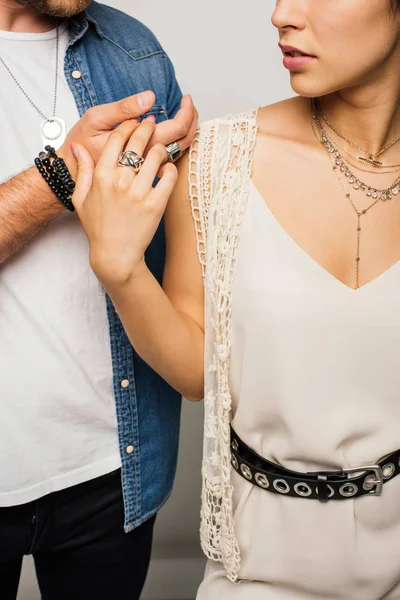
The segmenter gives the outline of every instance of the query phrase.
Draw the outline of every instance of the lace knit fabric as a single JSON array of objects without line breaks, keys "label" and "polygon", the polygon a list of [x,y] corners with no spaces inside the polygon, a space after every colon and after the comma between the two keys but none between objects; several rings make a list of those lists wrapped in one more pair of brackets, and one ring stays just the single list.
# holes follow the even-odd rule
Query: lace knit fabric
[{"label": "lace knit fabric", "polygon": [[205,290],[205,418],[202,475],[201,544],[205,555],[212,560],[222,562],[231,581],[237,581],[240,564],[240,553],[234,530],[230,454],[230,427],[231,397],[229,389],[229,364],[231,341],[231,302],[232,286],[235,274],[236,251],[240,236],[241,226],[250,190],[250,181],[257,128],[257,110],[252,112],[203,123],[197,133],[189,153],[189,194],[196,231],[198,256],[202,267]]}]

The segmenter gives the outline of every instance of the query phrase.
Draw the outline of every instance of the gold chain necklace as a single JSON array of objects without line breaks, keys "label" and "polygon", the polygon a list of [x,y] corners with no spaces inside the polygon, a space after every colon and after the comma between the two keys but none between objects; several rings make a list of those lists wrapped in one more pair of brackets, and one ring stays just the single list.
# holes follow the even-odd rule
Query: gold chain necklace
[{"label": "gold chain necklace", "polygon": [[318,109],[316,108],[313,114],[313,118],[320,136],[319,142],[325,147],[329,154],[333,157],[336,168],[340,170],[348,180],[355,190],[359,189],[374,200],[378,199],[384,201],[392,198],[393,194],[395,197],[400,191],[400,177],[398,176],[394,182],[387,188],[383,189],[378,189],[370,186],[359,179],[351,170],[344,160],[340,153],[334,145],[323,127],[319,117]]},{"label": "gold chain necklace", "polygon": [[[347,155],[347,159],[350,165],[359,171],[368,173],[376,175],[383,175],[387,174],[394,173],[399,170],[400,164],[388,165],[382,165],[381,169],[377,173],[376,168],[374,170],[363,168],[355,163],[360,159],[352,154],[337,142],[334,143],[336,147],[341,150],[343,157],[343,154]],[[381,170],[386,169],[388,170]]]},{"label": "gold chain necklace", "polygon": [[[387,166],[388,170],[382,170],[378,171],[364,168],[352,162],[358,159],[342,146],[336,142],[334,146],[341,150],[342,154],[347,156],[347,161],[350,166],[358,170],[358,171],[376,175],[383,175],[395,173],[400,173],[400,165],[393,165],[391,169],[390,166]],[[315,124],[311,114],[310,118],[312,130],[317,141],[320,143],[320,139],[316,130],[316,124]]]},{"label": "gold chain necklace", "polygon": [[[371,188],[366,184],[359,181],[356,177],[354,182],[353,176],[349,168],[346,172],[346,166],[340,154],[334,146],[325,131],[321,123],[315,109],[312,117],[316,124],[320,137],[319,141],[327,151],[332,164],[333,170],[346,197],[357,216],[356,241],[355,272],[355,289],[359,289],[361,253],[361,236],[362,230],[361,223],[362,217],[366,215],[380,200],[384,201],[392,198],[392,195],[396,196],[400,191],[400,186],[398,184],[400,177],[397,180],[394,185],[386,190],[378,190]],[[372,202],[362,210],[358,209],[353,200],[351,195],[344,182],[347,176],[349,183],[353,184],[354,189],[359,189],[366,192],[368,196],[372,196]],[[340,178],[343,177],[344,181]]]},{"label": "gold chain necklace", "polygon": [[387,145],[377,153],[373,154],[367,150],[364,149],[358,145],[354,142],[348,139],[345,135],[340,132],[334,127],[323,113],[317,100],[313,98],[313,103],[318,112],[329,127],[333,132],[352,146],[356,148],[365,154],[367,158],[362,157],[358,157],[358,160],[362,162],[367,163],[377,168],[383,168],[399,166],[400,165],[384,165],[382,161],[377,161],[376,159],[394,145],[400,141],[400,135],[394,140]]},{"label": "gold chain necklace", "polygon": [[356,206],[353,201],[350,193],[341,179],[340,172],[337,168],[337,165],[333,164],[333,169],[343,190],[353,209],[356,213],[357,217],[356,247],[355,268],[355,285],[356,283],[355,289],[359,289],[360,263],[361,259],[360,252],[360,244],[362,228],[361,227],[361,218],[381,200],[379,198],[375,199],[371,204],[360,211]]},{"label": "gold chain necklace", "polygon": [[[400,165],[395,165],[384,167],[382,168],[387,168],[389,170],[380,170],[378,173],[375,168],[375,170],[364,168],[359,165],[355,164],[358,159],[342,146],[337,142],[335,142],[335,146],[342,152],[342,156],[346,154],[347,158],[348,164],[359,171],[371,174],[378,175],[384,175],[399,172]],[[320,142],[314,121],[311,113],[310,118],[312,130],[317,141]]]}]

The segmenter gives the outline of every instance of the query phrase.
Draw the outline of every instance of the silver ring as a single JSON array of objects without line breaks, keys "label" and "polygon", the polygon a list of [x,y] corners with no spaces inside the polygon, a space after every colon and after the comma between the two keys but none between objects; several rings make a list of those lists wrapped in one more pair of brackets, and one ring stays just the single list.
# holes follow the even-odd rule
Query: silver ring
[{"label": "silver ring", "polygon": [[176,162],[183,154],[178,143],[174,142],[166,146],[166,148],[168,155],[168,161],[171,162]]},{"label": "silver ring", "polygon": [[[44,137],[48,140],[52,141],[56,140],[61,136],[63,129],[62,125],[58,119],[47,119],[42,125],[42,132]],[[58,125],[58,132],[54,135],[47,135],[45,131],[47,124],[51,124],[55,123]]]},{"label": "silver ring", "polygon": [[140,170],[144,161],[143,157],[139,156],[136,152],[132,151],[126,151],[121,153],[118,161],[118,164],[122,166],[126,166],[130,167],[134,169],[135,173],[138,173]]}]

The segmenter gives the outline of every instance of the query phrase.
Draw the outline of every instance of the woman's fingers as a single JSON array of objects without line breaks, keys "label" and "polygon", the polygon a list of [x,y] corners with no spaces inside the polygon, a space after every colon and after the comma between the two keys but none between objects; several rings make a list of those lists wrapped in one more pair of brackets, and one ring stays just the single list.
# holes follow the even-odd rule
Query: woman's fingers
[{"label": "woman's fingers", "polygon": [[118,126],[109,136],[105,145],[102,153],[96,166],[100,168],[106,167],[108,168],[117,166],[118,160],[120,155],[124,150],[127,143],[134,131],[138,129],[140,126],[136,120],[129,120]]},{"label": "woman's fingers", "polygon": [[94,168],[94,162],[89,152],[81,144],[71,144],[71,149],[77,161],[77,172],[75,188],[72,198],[72,202],[78,213],[80,213],[81,208],[91,187],[93,178]]},{"label": "woman's fingers", "polygon": [[134,187],[137,198],[143,198],[151,192],[153,183],[162,164],[167,160],[168,156],[166,148],[161,144],[156,144],[149,152],[139,174],[135,179]]},{"label": "woman's fingers", "polygon": [[156,187],[152,190],[150,198],[153,203],[159,207],[161,214],[163,214],[169,199],[177,182],[178,176],[178,171],[176,167],[171,163],[169,163],[164,166],[162,176]]},{"label": "woman's fingers", "polygon": [[154,133],[156,120],[154,116],[151,116],[144,120],[143,120],[139,127],[135,130],[126,144],[125,151],[132,151],[138,155],[139,157],[143,157],[144,153],[149,141]]}]

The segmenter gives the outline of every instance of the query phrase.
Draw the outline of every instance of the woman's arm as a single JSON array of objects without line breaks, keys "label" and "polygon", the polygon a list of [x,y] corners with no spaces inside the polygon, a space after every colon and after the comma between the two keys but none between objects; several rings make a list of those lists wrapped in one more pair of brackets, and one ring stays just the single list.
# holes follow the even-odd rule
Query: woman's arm
[{"label": "woman's arm", "polygon": [[[164,166],[160,182],[153,191],[152,182],[167,154],[164,146],[157,146],[150,151],[139,174],[135,175],[132,168],[117,166],[118,155],[125,149],[134,149],[140,156],[154,130],[154,123],[145,120],[139,127],[135,124],[125,124],[113,133],[95,170],[89,155],[82,146],[78,146],[78,181],[73,200],[90,242],[90,257],[92,266],[111,298],[132,344],[140,356],[173,387],[190,400],[197,401],[203,398],[204,362],[203,354],[204,342],[203,289],[201,267],[197,257],[195,232],[188,195],[187,157],[181,160],[178,181],[176,167],[170,164]],[[144,262],[144,253],[158,226],[170,196],[165,218],[167,239],[167,259],[162,289]]]}]

